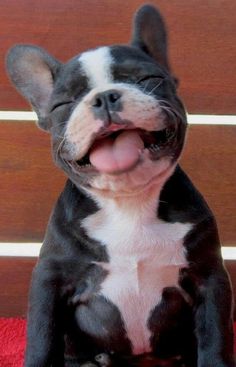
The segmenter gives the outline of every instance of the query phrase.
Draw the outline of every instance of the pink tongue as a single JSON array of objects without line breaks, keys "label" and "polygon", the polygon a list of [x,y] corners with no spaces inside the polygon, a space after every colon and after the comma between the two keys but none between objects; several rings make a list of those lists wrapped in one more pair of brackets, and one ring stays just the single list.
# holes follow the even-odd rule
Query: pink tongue
[{"label": "pink tongue", "polygon": [[128,130],[121,133],[115,140],[108,137],[98,141],[90,153],[90,161],[92,165],[96,167],[100,171],[106,173],[117,173],[131,169],[139,160],[140,152],[144,147],[143,141],[142,140],[137,132],[133,130]]}]

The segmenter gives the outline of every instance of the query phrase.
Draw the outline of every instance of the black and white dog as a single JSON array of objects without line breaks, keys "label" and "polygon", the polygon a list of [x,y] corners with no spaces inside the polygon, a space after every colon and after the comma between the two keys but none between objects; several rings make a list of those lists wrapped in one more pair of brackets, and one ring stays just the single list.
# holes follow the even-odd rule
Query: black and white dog
[{"label": "black and white dog", "polygon": [[137,13],[134,21],[133,36],[130,45],[102,47],[84,52],[63,65],[39,47],[24,45],[13,46],[8,55],[7,67],[11,79],[18,89],[29,101],[38,115],[38,125],[51,133],[54,162],[67,174],[69,179],[52,213],[38,263],[34,271],[30,295],[28,325],[28,337],[25,367],[94,366],[146,366],[233,367],[233,343],[231,287],[221,256],[219,238],[214,217],[204,200],[178,165],[178,161],[184,142],[186,127],[186,116],[184,108],[176,92],[176,81],[171,74],[167,57],[166,31],[161,15],[151,5],[145,5]]}]

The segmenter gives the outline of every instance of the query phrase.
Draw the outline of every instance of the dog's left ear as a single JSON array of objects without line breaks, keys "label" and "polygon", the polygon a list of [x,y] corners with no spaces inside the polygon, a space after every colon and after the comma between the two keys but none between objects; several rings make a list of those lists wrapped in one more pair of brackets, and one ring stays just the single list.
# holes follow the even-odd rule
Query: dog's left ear
[{"label": "dog's left ear", "polygon": [[160,13],[154,6],[150,5],[143,5],[137,12],[134,17],[133,31],[131,43],[134,46],[139,48],[152,57],[167,70],[170,71],[168,59],[167,48],[167,33],[164,21]]}]

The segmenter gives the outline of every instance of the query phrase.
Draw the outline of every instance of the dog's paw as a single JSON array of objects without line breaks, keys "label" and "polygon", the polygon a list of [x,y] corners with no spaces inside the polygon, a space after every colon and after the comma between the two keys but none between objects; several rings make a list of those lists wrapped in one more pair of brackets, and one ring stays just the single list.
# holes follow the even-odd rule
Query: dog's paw
[{"label": "dog's paw", "polygon": [[109,355],[105,353],[99,353],[101,354],[96,355],[94,359],[95,363],[88,361],[79,366],[81,367],[112,367],[111,359]]},{"label": "dog's paw", "polygon": [[112,366],[111,359],[109,355],[105,353],[101,353],[96,356],[95,355],[95,360],[99,365],[101,367],[110,367]]}]

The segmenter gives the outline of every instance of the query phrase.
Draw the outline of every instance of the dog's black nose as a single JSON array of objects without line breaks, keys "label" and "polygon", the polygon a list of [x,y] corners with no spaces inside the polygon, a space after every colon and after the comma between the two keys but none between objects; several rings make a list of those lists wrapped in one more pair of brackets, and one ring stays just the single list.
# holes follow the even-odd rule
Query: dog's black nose
[{"label": "dog's black nose", "polygon": [[102,92],[95,95],[91,103],[93,108],[94,112],[100,114],[104,111],[121,111],[122,107],[121,100],[121,93],[115,90],[107,90],[109,91]]}]

